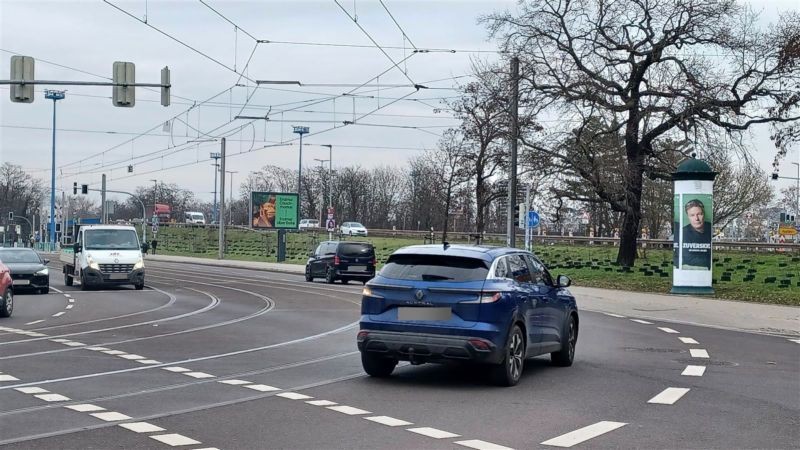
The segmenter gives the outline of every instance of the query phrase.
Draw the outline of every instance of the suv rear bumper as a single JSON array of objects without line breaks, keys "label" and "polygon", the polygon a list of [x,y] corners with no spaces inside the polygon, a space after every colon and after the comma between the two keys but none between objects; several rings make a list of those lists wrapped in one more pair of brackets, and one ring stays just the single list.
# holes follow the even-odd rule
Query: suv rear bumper
[{"label": "suv rear bumper", "polygon": [[432,334],[362,330],[358,334],[357,342],[359,351],[384,355],[393,358],[414,363],[454,361],[458,360],[475,362],[496,364],[501,362],[503,358],[503,350],[487,339],[468,336],[446,336]]}]

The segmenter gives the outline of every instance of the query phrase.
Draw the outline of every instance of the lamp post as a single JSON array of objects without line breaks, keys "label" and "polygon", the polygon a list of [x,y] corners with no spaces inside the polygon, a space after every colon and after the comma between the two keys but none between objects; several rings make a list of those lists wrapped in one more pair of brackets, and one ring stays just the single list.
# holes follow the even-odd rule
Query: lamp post
[{"label": "lamp post", "polygon": [[230,198],[229,205],[229,216],[230,224],[233,225],[233,220],[232,216],[233,212],[233,174],[235,174],[239,172],[237,171],[227,171],[226,169],[226,173],[231,175],[230,176],[230,189],[229,200]]},{"label": "lamp post", "polygon": [[49,90],[45,90],[45,99],[53,99],[53,119],[52,142],[52,158],[51,181],[51,194],[50,198],[51,202],[50,207],[49,236],[49,241],[52,245],[55,241],[56,232],[55,231],[55,195],[56,147],[56,102],[65,98],[65,91]]},{"label": "lamp post", "polygon": [[157,202],[157,186],[158,180],[156,179],[150,179],[150,181],[154,182],[153,201],[153,215],[157,214],[156,213],[156,206],[155,206]]},{"label": "lamp post", "polygon": [[[324,206],[323,208],[324,200],[324,190],[321,194],[320,213],[320,226],[324,223],[323,220],[323,214]],[[320,163],[320,177],[324,169],[324,165],[323,167],[324,162],[329,162],[329,160],[327,159],[321,159],[315,158],[314,160]]]},{"label": "lamp post", "polygon": [[219,166],[218,161],[221,157],[221,152],[210,152],[210,158],[215,160],[213,165],[215,169],[214,172],[214,190],[213,192],[214,196],[212,214],[212,224],[216,221],[218,216],[217,211],[217,187],[218,183],[217,179]]},{"label": "lamp post", "polygon": [[293,133],[300,135],[299,148],[298,178],[297,189],[298,197],[298,201],[301,202],[300,198],[301,192],[302,168],[302,162],[303,140],[303,135],[309,133],[310,130],[309,127],[303,126],[293,126]]},{"label": "lamp post", "polygon": [[[324,144],[321,146],[329,148],[329,156],[328,160],[329,164],[329,171],[328,192],[328,208],[332,208],[332,192],[333,188],[332,183],[332,144]],[[329,231],[329,240],[333,239],[332,238],[332,232]]]}]

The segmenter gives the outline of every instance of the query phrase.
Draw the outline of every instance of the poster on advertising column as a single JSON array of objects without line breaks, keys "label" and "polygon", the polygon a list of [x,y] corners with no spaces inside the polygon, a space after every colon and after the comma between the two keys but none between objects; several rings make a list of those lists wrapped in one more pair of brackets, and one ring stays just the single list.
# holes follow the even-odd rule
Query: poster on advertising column
[{"label": "poster on advertising column", "polygon": [[261,192],[252,192],[250,209],[251,213],[251,225],[253,228],[266,229],[298,229],[299,221],[299,195],[295,193]]},{"label": "poster on advertising column", "polygon": [[678,263],[674,266],[681,270],[704,271],[710,271],[712,260],[712,246],[713,202],[712,195],[699,193],[684,193],[675,195],[675,214],[676,230],[680,230],[676,236],[674,262]]}]

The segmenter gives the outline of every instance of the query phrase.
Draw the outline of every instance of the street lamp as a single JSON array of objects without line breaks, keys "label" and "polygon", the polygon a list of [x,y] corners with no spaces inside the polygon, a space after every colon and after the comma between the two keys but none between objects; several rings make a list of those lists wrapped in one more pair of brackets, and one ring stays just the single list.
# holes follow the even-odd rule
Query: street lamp
[{"label": "street lamp", "polygon": [[[333,188],[332,183],[332,144],[324,144],[320,146],[327,147],[329,150],[329,156],[328,160],[329,164],[328,198],[328,208],[332,208],[332,192]],[[332,238],[332,233],[333,232],[329,231],[329,240],[333,239]]]},{"label": "street lamp", "polygon": [[303,135],[309,133],[310,130],[309,127],[303,126],[293,126],[293,133],[300,135],[299,148],[299,161],[297,190],[298,196],[298,201],[301,202],[300,198],[301,192],[302,168],[302,161],[303,139]]},{"label": "street lamp", "polygon": [[[324,223],[323,220],[323,212],[324,206],[323,208],[324,200],[324,190],[321,194],[320,213],[320,226]],[[324,169],[323,165],[324,163],[330,161],[327,159],[321,159],[315,158],[314,160],[319,162],[320,164],[320,175],[321,175]]]},{"label": "street lamp", "polygon": [[218,217],[217,210],[217,189],[218,179],[217,181],[218,173],[218,168],[219,166],[218,161],[221,157],[221,152],[210,152],[210,158],[215,160],[213,165],[215,168],[214,172],[215,176],[214,187],[214,197],[212,213],[212,223],[216,222]]},{"label": "street lamp", "polygon": [[230,200],[229,205],[230,216],[229,221],[230,219],[230,224],[233,225],[233,221],[232,217],[233,211],[233,174],[235,174],[239,172],[237,171],[227,171],[226,169],[225,173],[230,174],[230,192],[229,196]]},{"label": "street lamp", "polygon": [[155,206],[157,202],[157,186],[158,180],[156,179],[150,179],[150,181],[154,182],[153,201],[153,215],[157,214],[156,213],[156,206]]},{"label": "street lamp", "polygon": [[50,217],[49,226],[50,230],[49,235],[49,240],[52,245],[55,241],[56,232],[55,231],[55,177],[56,165],[55,161],[56,147],[56,102],[65,98],[65,91],[49,90],[45,90],[45,99],[53,99],[53,119],[52,142],[52,163],[51,176]]}]

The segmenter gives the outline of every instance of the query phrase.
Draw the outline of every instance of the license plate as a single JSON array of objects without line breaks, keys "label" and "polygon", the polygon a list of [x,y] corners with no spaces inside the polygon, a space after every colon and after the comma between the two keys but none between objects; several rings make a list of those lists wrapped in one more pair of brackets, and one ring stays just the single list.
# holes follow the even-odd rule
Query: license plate
[{"label": "license plate", "polygon": [[126,279],[128,278],[128,275],[124,273],[114,273],[110,274],[109,278],[113,280]]},{"label": "license plate", "polygon": [[450,320],[452,313],[451,308],[447,307],[398,307],[398,320],[434,321],[441,321]]},{"label": "license plate", "polygon": [[366,271],[366,266],[364,265],[349,265],[348,267],[348,271]]},{"label": "license plate", "polygon": [[15,279],[17,280],[13,280],[12,284],[15,285],[30,285],[30,280],[20,279]]}]

